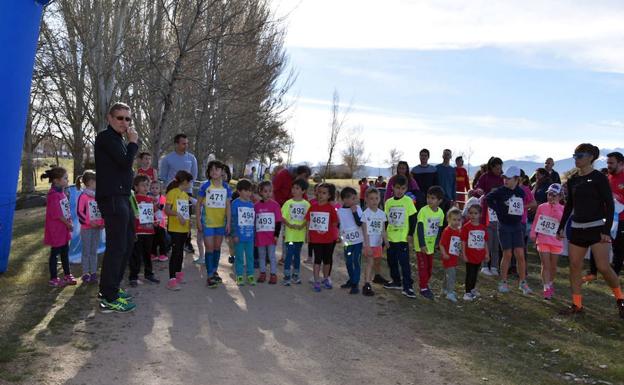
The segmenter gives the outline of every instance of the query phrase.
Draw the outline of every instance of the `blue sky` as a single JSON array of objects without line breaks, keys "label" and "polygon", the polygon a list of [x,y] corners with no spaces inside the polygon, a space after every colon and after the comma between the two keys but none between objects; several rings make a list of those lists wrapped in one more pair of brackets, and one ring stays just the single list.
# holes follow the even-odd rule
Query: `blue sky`
[{"label": "blue sky", "polygon": [[289,26],[286,43],[292,66],[298,73],[298,79],[290,93],[294,105],[288,125],[295,139],[294,160],[316,163],[326,159],[331,97],[334,89],[338,90],[345,108],[351,105],[343,137],[344,141],[351,127],[360,126],[371,165],[384,166],[391,147],[399,148],[411,164],[416,162],[419,148],[426,147],[432,151],[432,163],[440,161],[442,150],[447,147],[470,158],[471,163],[482,162],[492,155],[508,159],[568,158],[578,142],[589,141],[603,147],[615,147],[624,143],[624,22],[624,3],[609,1],[599,2],[551,1],[547,2],[519,1],[490,2],[480,1],[434,1],[305,0],[276,2],[277,13],[285,16]]}]

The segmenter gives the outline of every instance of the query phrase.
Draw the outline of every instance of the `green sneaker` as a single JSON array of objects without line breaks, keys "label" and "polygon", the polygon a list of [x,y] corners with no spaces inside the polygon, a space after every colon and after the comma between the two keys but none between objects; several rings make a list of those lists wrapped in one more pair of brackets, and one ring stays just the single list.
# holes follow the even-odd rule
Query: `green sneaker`
[{"label": "green sneaker", "polygon": [[118,297],[124,299],[128,301],[131,301],[133,298],[133,296],[122,288],[119,288],[118,293]]},{"label": "green sneaker", "polygon": [[124,313],[132,311],[136,308],[136,304],[129,302],[125,299],[121,298],[118,298],[114,301],[110,302],[103,298],[100,303],[100,309],[102,313],[110,313],[115,312]]},{"label": "green sneaker", "polygon": [[237,276],[236,281],[238,286],[243,286],[245,285],[244,278],[243,276]]},{"label": "green sneaker", "polygon": [[256,280],[255,276],[251,275],[252,276],[248,276],[248,284],[252,286],[255,286],[256,284]]}]

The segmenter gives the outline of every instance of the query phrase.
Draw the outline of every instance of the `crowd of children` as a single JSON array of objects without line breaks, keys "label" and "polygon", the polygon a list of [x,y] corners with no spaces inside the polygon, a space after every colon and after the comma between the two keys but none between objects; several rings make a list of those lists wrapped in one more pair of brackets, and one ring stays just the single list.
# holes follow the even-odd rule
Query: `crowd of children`
[{"label": "crowd of children", "polygon": [[[183,269],[184,246],[191,228],[191,207],[196,206],[196,225],[199,239],[203,240],[207,287],[215,288],[222,284],[219,272],[221,244],[229,236],[234,255],[234,275],[237,286],[278,283],[277,248],[281,245],[284,258],[281,285],[302,284],[301,250],[307,242],[313,264],[311,284],[314,292],[333,288],[332,273],[334,249],[341,242],[348,278],[341,286],[352,294],[374,295],[373,283],[390,290],[399,290],[408,298],[423,297],[432,301],[435,296],[429,285],[437,250],[444,270],[442,296],[453,303],[458,301],[456,290],[456,269],[461,260],[465,265],[463,301],[472,301],[480,296],[477,286],[478,275],[490,258],[491,239],[490,222],[497,222],[497,235],[502,251],[498,292],[507,293],[511,290],[508,277],[512,255],[517,260],[518,290],[525,295],[533,293],[526,280],[527,270],[524,239],[527,210],[525,191],[520,185],[521,171],[516,167],[509,167],[502,175],[504,184],[486,194],[477,190],[471,191],[463,211],[453,206],[446,212],[441,208],[446,195],[440,186],[432,186],[426,192],[426,205],[417,210],[413,197],[407,195],[410,181],[408,176],[399,174],[391,178],[391,195],[380,208],[383,193],[372,185],[358,191],[348,186],[338,192],[333,184],[321,183],[315,186],[314,199],[307,201],[308,181],[303,179],[293,180],[290,199],[280,206],[272,197],[272,183],[265,180],[256,185],[246,179],[238,180],[234,193],[223,179],[224,164],[214,159],[208,165],[206,182],[200,187],[197,202],[187,194],[193,176],[180,170],[162,195],[160,191],[160,182],[150,177],[150,168],[142,168],[135,178],[131,202],[134,209],[136,238],[134,252],[129,261],[129,285],[137,286],[142,265],[144,280],[159,284],[152,265],[153,261],[169,261],[169,277],[165,288],[176,291],[186,282]],[[44,242],[50,246],[50,286],[76,285],[69,266],[68,244],[71,237],[72,223],[68,200],[63,191],[68,183],[66,170],[54,167],[45,174],[52,186],[48,195]],[[553,183],[546,189],[547,201],[537,207],[529,236],[536,244],[542,267],[543,299],[552,299],[558,258],[564,249],[558,233],[563,214],[561,184]],[[97,251],[103,222],[95,201],[95,172],[87,171],[77,179],[78,188],[84,184],[77,206],[82,244],[83,283],[97,282]],[[415,251],[418,275],[418,293],[414,291],[410,258],[410,246]],[[381,276],[381,262],[385,250],[391,281]],[[57,259],[60,255],[64,274],[62,279],[57,276]],[[498,264],[494,263],[488,275],[498,275]]]}]

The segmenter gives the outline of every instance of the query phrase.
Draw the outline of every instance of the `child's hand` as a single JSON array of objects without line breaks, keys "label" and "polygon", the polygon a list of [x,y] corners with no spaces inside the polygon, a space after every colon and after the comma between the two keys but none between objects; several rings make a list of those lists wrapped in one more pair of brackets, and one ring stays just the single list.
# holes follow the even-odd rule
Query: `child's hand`
[{"label": "child's hand", "polygon": [[68,222],[67,225],[68,229],[71,231],[73,231],[73,224],[72,222]]},{"label": "child's hand", "polygon": [[364,249],[364,256],[367,257],[372,257],[372,248],[369,246],[365,246]]},{"label": "child's hand", "polygon": [[351,207],[351,211],[354,213],[358,212],[357,211],[357,207],[358,206],[354,205]]},{"label": "child's hand", "polygon": [[557,232],[557,234],[556,238],[559,240],[563,240],[565,237],[563,230],[561,230]]},{"label": "child's hand", "polygon": [[442,259],[447,260],[451,259],[449,258],[451,257],[447,254],[446,253],[442,254]]},{"label": "child's hand", "polygon": [[490,259],[489,255],[486,255],[485,260],[487,262],[491,261],[490,260]]},{"label": "child's hand", "polygon": [[185,225],[186,223],[186,219],[181,215],[183,214],[177,213],[177,217],[179,221],[182,225]]}]

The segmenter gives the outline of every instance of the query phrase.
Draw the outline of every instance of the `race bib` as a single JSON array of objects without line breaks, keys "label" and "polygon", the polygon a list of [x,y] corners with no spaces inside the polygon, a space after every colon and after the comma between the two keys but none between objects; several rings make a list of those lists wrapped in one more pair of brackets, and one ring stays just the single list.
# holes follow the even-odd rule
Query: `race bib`
[{"label": "race bib", "polygon": [[451,236],[448,253],[454,255],[459,256],[461,252],[461,241],[460,237],[456,236]]},{"label": "race bib", "polygon": [[468,247],[474,249],[484,249],[485,245],[485,232],[481,230],[473,230],[469,232],[468,237]]},{"label": "race bib", "polygon": [[305,216],[306,212],[306,206],[302,204],[292,204],[290,207],[290,212],[289,210],[291,221],[294,222],[300,222],[304,221]]},{"label": "race bib", "polygon": [[327,232],[329,229],[329,213],[323,212],[311,212],[310,217],[309,230],[320,232]]},{"label": "race bib", "polygon": [[242,227],[245,226],[252,226],[254,225],[255,217],[255,213],[253,208],[249,207],[238,207],[238,226]]},{"label": "race bib", "polygon": [[275,231],[275,215],[271,211],[266,213],[258,213],[256,220],[256,231],[261,232],[267,232],[271,231],[271,232]]},{"label": "race bib", "polygon": [[370,235],[382,235],[383,221],[378,219],[372,219],[368,221],[367,226],[367,233]]},{"label": "race bib", "polygon": [[355,244],[363,242],[362,238],[361,233],[358,228],[353,228],[345,231],[344,230],[343,237],[344,241],[348,243]]},{"label": "race bib", "polygon": [[177,206],[177,210],[185,220],[189,220],[190,218],[189,205],[189,200],[179,199],[176,202]]},{"label": "race bib", "polygon": [[152,224],[154,221],[154,215],[153,204],[144,202],[138,204],[139,216],[139,223],[143,225],[148,224]]},{"label": "race bib", "polygon": [[440,222],[438,218],[427,218],[427,222],[425,232],[425,236],[428,237],[434,237],[438,235],[439,228]]},{"label": "race bib", "polygon": [[508,202],[509,203],[508,214],[511,215],[523,215],[524,211],[523,201],[522,198],[516,197],[511,197]]},{"label": "race bib", "polygon": [[492,222],[498,222],[498,218],[496,213],[494,209],[488,208],[489,217],[489,221]]},{"label": "race bib", "polygon": [[401,227],[405,224],[405,208],[403,207],[391,207],[389,210],[388,221],[389,219],[389,224],[394,226]]},{"label": "race bib", "polygon": [[63,198],[63,199],[59,201],[60,205],[60,207],[63,217],[68,220],[71,220],[70,204],[68,199],[67,198]]},{"label": "race bib", "polygon": [[209,189],[205,192],[207,193],[206,198],[206,208],[226,208],[227,190],[225,189]]},{"label": "race bib", "polygon": [[553,236],[557,236],[557,231],[559,227],[560,222],[554,218],[544,215],[540,215],[537,221],[536,227],[535,229],[536,233],[540,233],[546,235]]},{"label": "race bib", "polygon": [[91,221],[94,221],[102,219],[102,217],[98,207],[97,202],[93,201],[89,201],[89,216]]}]

